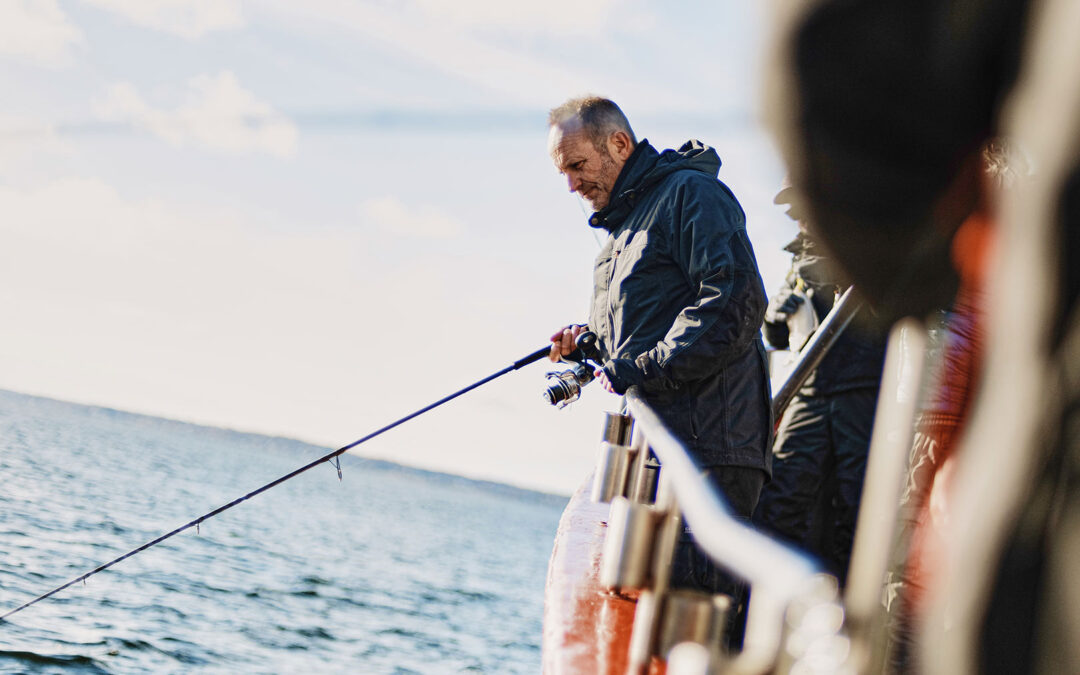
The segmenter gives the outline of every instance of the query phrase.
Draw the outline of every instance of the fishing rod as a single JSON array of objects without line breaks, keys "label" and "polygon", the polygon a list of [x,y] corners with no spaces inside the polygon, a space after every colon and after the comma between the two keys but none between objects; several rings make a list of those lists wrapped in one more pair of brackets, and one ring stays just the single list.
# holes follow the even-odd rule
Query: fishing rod
[{"label": "fishing rod", "polygon": [[341,473],[339,456],[351,449],[466,393],[502,376],[539,360],[548,355],[552,349],[550,344],[532,353],[519,359],[512,364],[494,373],[401,418],[351,443],[329,453],[244,495],[201,516],[77,577],[11,610],[0,616],[0,623],[9,617],[71,586],[111,567],[190,528],[199,526],[203,522],[251,498],[330,460],[337,460],[336,465],[340,481]]}]

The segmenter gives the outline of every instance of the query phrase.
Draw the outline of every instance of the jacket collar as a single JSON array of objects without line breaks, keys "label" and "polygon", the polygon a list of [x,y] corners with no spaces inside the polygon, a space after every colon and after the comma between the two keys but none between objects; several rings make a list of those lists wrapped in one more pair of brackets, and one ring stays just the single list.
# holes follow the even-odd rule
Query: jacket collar
[{"label": "jacket collar", "polygon": [[625,220],[636,203],[640,192],[647,186],[643,184],[643,180],[656,165],[659,154],[647,139],[643,139],[636,146],[633,152],[623,166],[612,189],[612,196],[608,205],[591,216],[588,222],[590,226],[612,231]]},{"label": "jacket collar", "polygon": [[612,189],[612,196],[608,205],[588,218],[589,225],[612,232],[623,223],[643,196],[670,174],[682,170],[695,170],[715,177],[721,164],[720,159],[713,148],[694,140],[689,141],[676,150],[667,150],[660,153],[644,138],[639,142],[621,170]]}]

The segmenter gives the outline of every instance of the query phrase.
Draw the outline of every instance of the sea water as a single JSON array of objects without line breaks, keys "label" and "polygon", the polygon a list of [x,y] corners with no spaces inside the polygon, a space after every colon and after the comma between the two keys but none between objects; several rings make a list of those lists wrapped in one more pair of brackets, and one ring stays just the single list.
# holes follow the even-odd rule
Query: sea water
[{"label": "sea water", "polygon": [[[0,622],[0,673],[90,672],[95,673],[538,673],[545,568],[565,499],[346,455],[342,458],[343,482],[332,465],[320,466],[168,540]],[[0,614],[328,452],[326,448],[0,391]]]}]

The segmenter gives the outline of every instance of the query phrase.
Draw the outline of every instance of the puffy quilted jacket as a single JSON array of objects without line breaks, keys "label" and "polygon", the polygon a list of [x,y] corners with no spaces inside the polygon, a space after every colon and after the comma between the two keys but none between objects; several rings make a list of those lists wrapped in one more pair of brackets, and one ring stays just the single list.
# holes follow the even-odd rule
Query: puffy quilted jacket
[{"label": "puffy quilted jacket", "polygon": [[635,384],[676,435],[683,439],[703,467],[728,465],[770,470],[771,405],[765,353],[759,333],[767,300],[750,241],[746,234],[744,212],[730,190],[716,178],[721,161],[714,150],[694,140],[661,154],[643,139],[624,166],[613,189],[609,205],[591,216],[589,224],[609,233],[595,263],[590,325],[599,336],[607,373],[620,394]]}]

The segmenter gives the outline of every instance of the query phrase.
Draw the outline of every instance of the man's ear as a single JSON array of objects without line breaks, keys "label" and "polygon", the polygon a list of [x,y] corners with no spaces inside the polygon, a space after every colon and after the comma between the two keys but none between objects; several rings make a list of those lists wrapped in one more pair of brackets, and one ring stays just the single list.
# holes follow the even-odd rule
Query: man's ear
[{"label": "man's ear", "polygon": [[609,137],[607,142],[609,154],[616,159],[623,161],[627,160],[633,152],[634,148],[634,144],[626,131],[619,130],[612,133]]}]

